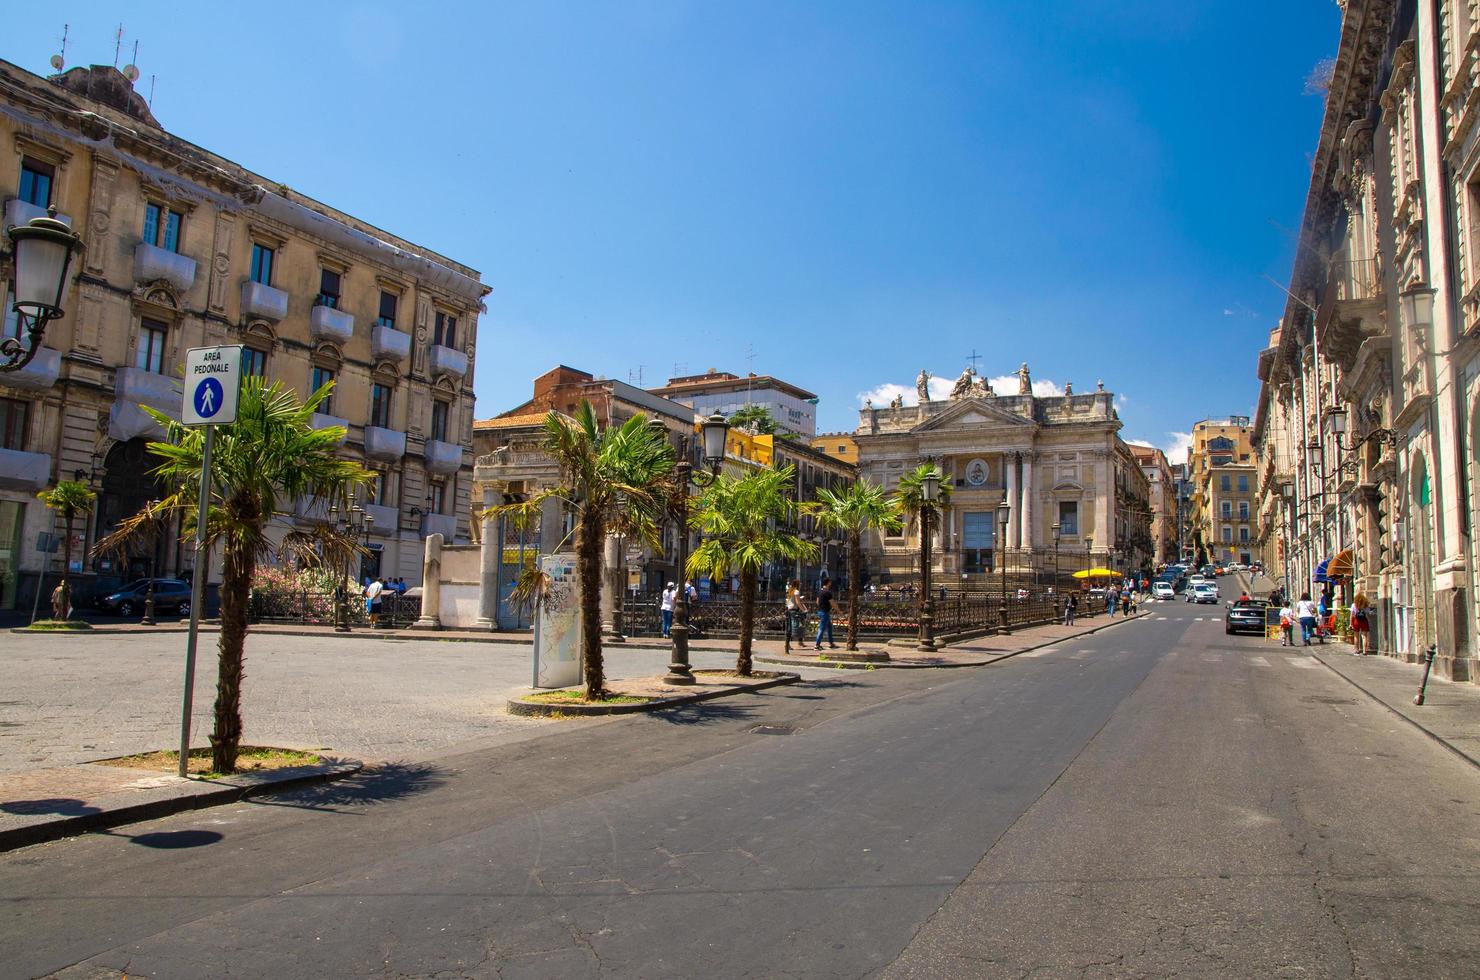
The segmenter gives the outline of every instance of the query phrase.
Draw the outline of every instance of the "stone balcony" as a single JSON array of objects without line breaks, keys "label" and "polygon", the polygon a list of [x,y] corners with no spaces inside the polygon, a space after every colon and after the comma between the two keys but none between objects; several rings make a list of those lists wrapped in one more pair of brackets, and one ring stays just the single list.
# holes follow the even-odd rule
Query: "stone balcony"
[{"label": "stone balcony", "polygon": [[142,241],[136,247],[134,253],[134,278],[136,282],[145,283],[163,279],[182,293],[190,289],[195,280],[197,264],[193,259]]},{"label": "stone balcony", "polygon": [[242,284],[242,308],[244,316],[261,318],[276,322],[286,318],[288,307],[288,293],[264,284],[249,280]]},{"label": "stone balcony", "polygon": [[30,452],[0,448],[0,488],[32,492],[43,490],[49,485],[52,459],[50,454]]},{"label": "stone balcony", "polygon": [[59,351],[42,346],[26,366],[18,370],[4,374],[2,384],[9,387],[37,391],[47,390],[53,386],[59,377],[61,355]]},{"label": "stone balcony", "polygon": [[142,410],[146,406],[178,419],[181,406],[180,380],[134,367],[121,367],[116,370],[114,382],[115,400],[110,412],[108,432],[112,438],[123,441],[142,436],[157,437],[162,436],[162,429],[154,419]]},{"label": "stone balcony", "polygon": [[371,329],[371,351],[373,359],[382,360],[388,359],[397,362],[405,361],[409,356],[412,336],[394,328],[378,324]]},{"label": "stone balcony", "polygon": [[1326,289],[1316,320],[1318,339],[1323,355],[1350,371],[1364,342],[1370,339],[1386,340],[1388,336],[1381,267],[1376,259],[1351,260],[1339,255],[1330,264]]},{"label": "stone balcony", "polygon": [[310,335],[316,341],[328,341],[341,346],[348,342],[353,337],[354,320],[353,316],[343,311],[322,305],[315,305],[310,312]]},{"label": "stone balcony", "polygon": [[392,462],[400,460],[405,455],[406,441],[406,433],[378,426],[368,425],[364,429],[364,448],[366,457],[370,459]]},{"label": "stone balcony", "polygon": [[293,513],[295,518],[301,523],[311,524],[328,522],[330,518],[329,513],[329,504],[327,498],[316,499],[308,497],[295,499]]},{"label": "stone balcony", "polygon": [[320,430],[337,426],[345,429],[345,434],[341,436],[339,442],[342,444],[347,436],[349,423],[346,419],[328,414],[315,412],[311,414],[310,424],[313,429]]},{"label": "stone balcony", "polygon": [[[3,222],[5,227],[23,225],[35,218],[48,216],[45,208],[26,202],[18,198],[13,198],[5,205]],[[73,223],[72,218],[66,214],[58,213],[54,218],[71,228]]]},{"label": "stone balcony", "polygon": [[428,469],[435,473],[444,474],[456,473],[462,466],[462,446],[434,439],[427,439],[424,445],[424,456]]},{"label": "stone balcony", "polygon": [[457,520],[455,516],[439,514],[426,514],[422,516],[420,533],[423,538],[427,537],[434,533],[442,535],[446,543],[452,543],[456,536]]},{"label": "stone balcony", "polygon": [[432,374],[446,374],[461,379],[466,374],[468,367],[468,359],[466,354],[460,351],[440,345],[433,345],[429,350],[429,367]]},{"label": "stone balcony", "polygon": [[377,536],[392,536],[399,532],[399,512],[397,507],[370,504],[362,505],[367,517],[371,519],[370,534]]}]

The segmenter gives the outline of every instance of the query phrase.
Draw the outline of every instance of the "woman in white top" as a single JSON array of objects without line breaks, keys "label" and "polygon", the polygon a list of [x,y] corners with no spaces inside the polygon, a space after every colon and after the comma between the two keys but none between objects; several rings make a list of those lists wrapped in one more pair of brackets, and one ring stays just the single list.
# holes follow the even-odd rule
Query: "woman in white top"
[{"label": "woman in white top", "polygon": [[1317,611],[1315,603],[1311,601],[1309,593],[1307,592],[1302,594],[1295,607],[1295,614],[1301,626],[1303,645],[1307,646],[1311,645],[1311,637],[1317,622]]},{"label": "woman in white top", "polygon": [[801,590],[801,582],[797,579],[793,579],[788,583],[786,595],[786,632],[784,648],[786,652],[790,652],[793,635],[800,644],[803,625],[803,618],[805,611],[805,605]]}]

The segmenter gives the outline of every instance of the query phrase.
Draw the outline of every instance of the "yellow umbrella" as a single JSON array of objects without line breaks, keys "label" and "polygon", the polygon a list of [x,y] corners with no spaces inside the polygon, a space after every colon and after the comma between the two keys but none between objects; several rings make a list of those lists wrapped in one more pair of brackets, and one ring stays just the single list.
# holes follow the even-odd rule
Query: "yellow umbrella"
[{"label": "yellow umbrella", "polygon": [[1080,570],[1073,573],[1073,577],[1077,579],[1099,578],[1106,577],[1118,577],[1120,573],[1104,568],[1095,568],[1087,570]]}]

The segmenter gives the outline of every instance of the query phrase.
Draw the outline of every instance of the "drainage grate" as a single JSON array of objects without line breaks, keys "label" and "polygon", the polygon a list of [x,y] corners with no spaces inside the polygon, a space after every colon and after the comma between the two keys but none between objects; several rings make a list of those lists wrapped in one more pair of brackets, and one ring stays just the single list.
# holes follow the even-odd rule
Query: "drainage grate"
[{"label": "drainage grate", "polygon": [[796,734],[798,730],[792,726],[778,725],[758,725],[749,730],[751,734],[766,735],[789,735]]}]

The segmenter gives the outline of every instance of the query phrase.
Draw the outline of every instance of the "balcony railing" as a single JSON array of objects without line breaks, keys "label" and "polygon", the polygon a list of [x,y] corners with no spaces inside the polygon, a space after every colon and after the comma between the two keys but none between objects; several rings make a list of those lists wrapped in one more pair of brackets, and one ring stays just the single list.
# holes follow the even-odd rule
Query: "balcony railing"
[{"label": "balcony railing", "polygon": [[364,428],[364,447],[367,458],[392,462],[400,460],[405,455],[406,433],[378,426],[369,425]]},{"label": "balcony railing", "polygon": [[3,384],[8,387],[39,391],[51,388],[59,377],[61,356],[60,351],[42,346],[31,360],[23,368],[5,373]]},{"label": "balcony railing", "polygon": [[0,488],[32,492],[44,489],[49,484],[52,457],[48,454],[6,449],[0,449]]},{"label": "balcony railing", "polygon": [[315,341],[328,341],[341,346],[349,342],[353,335],[354,320],[353,316],[340,310],[324,305],[317,305],[312,308],[310,315],[310,334]]},{"label": "balcony railing", "polygon": [[[34,218],[47,217],[47,208],[29,203],[18,198],[13,198],[4,206],[4,227],[24,225]],[[72,218],[66,214],[58,213],[55,218],[67,226],[72,227]]]},{"label": "balcony railing", "polygon": [[372,357],[378,359],[387,359],[399,362],[404,361],[410,354],[411,336],[392,327],[376,323],[371,332],[371,349]]},{"label": "balcony railing", "polygon": [[432,374],[448,374],[460,379],[465,375],[468,367],[468,359],[465,353],[440,345],[433,345],[429,351],[429,365]]},{"label": "balcony railing", "polygon": [[435,473],[450,474],[458,471],[462,464],[462,446],[436,439],[427,439],[424,445],[424,456],[428,469]]},{"label": "balcony railing", "polygon": [[1339,302],[1350,302],[1377,299],[1381,291],[1381,271],[1377,259],[1335,259],[1331,266],[1331,280],[1336,292],[1335,298]]},{"label": "balcony railing", "polygon": [[196,274],[196,262],[188,257],[141,241],[134,249],[134,278],[136,282],[145,283],[164,280],[183,293],[191,288],[194,283]]},{"label": "balcony railing", "polygon": [[242,305],[245,315],[279,322],[287,316],[288,302],[288,293],[259,282],[248,280],[242,284]]}]

